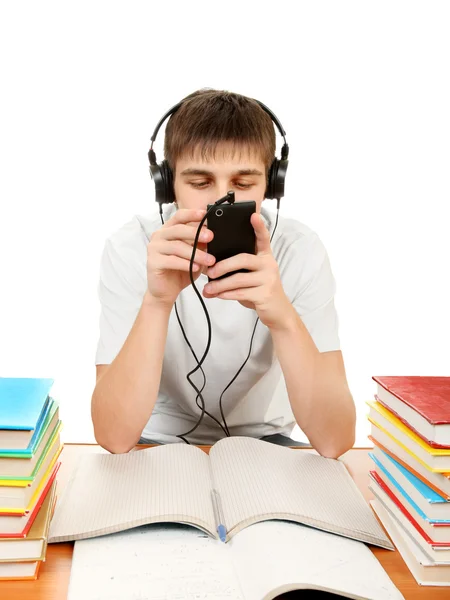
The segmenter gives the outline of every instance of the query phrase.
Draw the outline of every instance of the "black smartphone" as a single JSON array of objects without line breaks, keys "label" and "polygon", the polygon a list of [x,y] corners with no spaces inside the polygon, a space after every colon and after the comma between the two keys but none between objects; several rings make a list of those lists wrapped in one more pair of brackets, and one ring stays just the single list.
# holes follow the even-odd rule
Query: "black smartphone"
[{"label": "black smartphone", "polygon": [[[207,222],[207,226],[214,234],[214,238],[207,246],[207,252],[216,258],[216,263],[241,253],[256,254],[256,236],[250,220],[253,213],[256,212],[256,201],[241,201],[243,202],[224,203],[215,207],[208,215]],[[248,268],[226,273],[226,274],[214,279],[220,279],[234,274],[240,272],[248,272]],[[215,205],[208,205],[208,210]],[[208,277],[209,281],[213,279]]]}]

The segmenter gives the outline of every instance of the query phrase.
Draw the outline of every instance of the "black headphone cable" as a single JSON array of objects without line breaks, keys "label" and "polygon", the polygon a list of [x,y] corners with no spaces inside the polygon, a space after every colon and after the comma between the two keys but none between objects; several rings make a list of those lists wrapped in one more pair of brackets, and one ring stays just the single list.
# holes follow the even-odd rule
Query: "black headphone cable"
[{"label": "black headphone cable", "polygon": [[[230,435],[225,423],[225,427],[212,415],[205,409],[205,403],[202,392],[206,384],[206,377],[202,365],[209,351],[211,340],[212,329],[208,311],[203,300],[195,285],[192,268],[200,234],[203,224],[207,218],[210,211],[212,211],[216,206],[228,201],[234,204],[234,192],[229,192],[227,195],[215,202],[206,213],[199,225],[197,230],[190,262],[190,279],[195,291],[202,305],[207,320],[208,330],[208,339],[206,348],[202,357],[199,361],[187,337],[179,316],[177,306],[175,301],[175,311],[183,336],[195,359],[197,366],[186,375],[187,380],[197,393],[196,402],[197,406],[202,410],[201,415],[198,421],[192,429],[181,435],[176,436],[188,444],[190,443],[184,437],[197,429],[201,422],[205,413],[219,425],[226,435]],[[203,374],[204,382],[200,391],[190,377],[200,368]],[[161,220],[164,225],[162,213],[162,206],[160,203],[160,210]],[[202,405],[200,406],[198,402],[200,397]]]},{"label": "black headphone cable", "polygon": [[[184,338],[197,364],[197,366],[186,375],[187,380],[197,393],[196,400],[196,404],[202,412],[196,424],[188,431],[177,436],[189,445],[190,443],[185,437],[197,429],[201,423],[205,414],[217,423],[224,432],[227,437],[231,437],[226,421],[222,405],[222,399],[224,394],[240,374],[251,354],[253,341],[259,319],[257,316],[250,342],[249,352],[245,360],[237,372],[222,392],[219,401],[219,407],[223,424],[206,410],[205,403],[202,392],[206,384],[206,377],[202,365],[209,351],[211,342],[212,332],[210,317],[203,299],[195,284],[193,277],[193,266],[199,238],[203,224],[207,218],[210,211],[212,211],[216,206],[226,202],[234,203],[234,192],[229,191],[227,195],[215,202],[205,214],[198,227],[194,242],[193,249],[191,256],[189,273],[192,286],[200,301],[206,317],[208,328],[208,341],[203,355],[199,361],[187,337],[179,316],[177,306],[175,301],[175,308],[176,316]],[[200,368],[204,381],[200,391],[190,377]],[[279,213],[280,199],[277,199],[277,212],[275,224],[270,240],[271,243],[277,227]],[[160,214],[162,223],[164,224],[162,209],[162,204],[160,204]],[[198,401],[200,397],[201,406]]]}]

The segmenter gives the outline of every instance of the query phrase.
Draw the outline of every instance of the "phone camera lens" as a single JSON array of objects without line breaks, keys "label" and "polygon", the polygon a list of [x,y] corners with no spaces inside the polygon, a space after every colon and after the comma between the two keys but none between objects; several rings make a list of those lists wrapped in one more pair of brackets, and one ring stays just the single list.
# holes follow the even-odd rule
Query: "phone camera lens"
[{"label": "phone camera lens", "polygon": [[221,217],[223,214],[223,209],[219,208],[218,208],[215,213],[217,217]]}]

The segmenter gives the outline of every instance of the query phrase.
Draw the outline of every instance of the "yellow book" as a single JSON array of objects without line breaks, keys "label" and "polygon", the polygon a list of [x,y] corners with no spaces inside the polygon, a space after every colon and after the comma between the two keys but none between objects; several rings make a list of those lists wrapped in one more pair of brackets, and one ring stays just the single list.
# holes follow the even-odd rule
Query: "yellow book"
[{"label": "yellow book", "polygon": [[420,479],[427,485],[433,489],[446,500],[450,501],[450,473],[443,473],[430,471],[425,464],[407,450],[405,446],[400,443],[382,428],[381,428],[374,423],[368,438],[373,443],[375,448],[379,448],[384,452],[392,457],[396,461],[400,463],[414,475]]},{"label": "yellow book", "polygon": [[434,448],[428,444],[401,421],[397,417],[378,402],[374,401],[367,401],[366,403],[370,409],[368,419],[374,426],[379,428],[391,437],[410,454],[427,467],[430,471],[444,473],[450,471],[450,449],[444,449]]},{"label": "yellow book", "polygon": [[[62,422],[59,422],[49,442],[46,450],[39,461],[38,468],[32,478],[15,478],[11,477],[7,478],[0,478],[0,499],[2,494],[2,487],[17,487],[26,488],[30,486],[36,485],[47,470],[49,464],[53,461],[55,453],[59,453],[62,448],[60,440],[60,433],[62,429]],[[23,460],[21,459],[13,459],[16,460]],[[0,500],[0,505],[2,504]]]},{"label": "yellow book", "polygon": [[36,561],[45,560],[49,528],[56,499],[56,489],[57,483],[55,479],[26,537],[20,538],[15,537],[11,538],[4,537],[0,538],[0,563],[23,562]]},{"label": "yellow book", "polygon": [[[37,500],[40,496],[52,473],[55,467],[56,462],[62,450],[63,446],[61,445],[58,449],[46,471],[40,482],[28,502],[26,506],[19,507],[11,506],[13,504],[20,504],[21,498],[17,498],[11,497],[4,500],[8,501],[9,505],[0,507],[0,514],[13,514],[22,515],[32,510]],[[23,496],[21,501],[28,500],[27,496]],[[7,488],[0,488],[6,491]],[[11,489],[14,490],[13,486]]]}]

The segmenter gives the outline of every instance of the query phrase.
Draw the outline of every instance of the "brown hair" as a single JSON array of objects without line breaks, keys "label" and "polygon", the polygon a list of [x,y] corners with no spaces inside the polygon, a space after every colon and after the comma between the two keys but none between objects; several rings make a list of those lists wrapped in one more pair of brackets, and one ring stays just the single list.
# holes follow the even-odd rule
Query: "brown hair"
[{"label": "brown hair", "polygon": [[276,146],[274,125],[270,117],[255,100],[242,95],[231,92],[206,88],[196,91],[185,98],[182,105],[170,118],[166,125],[164,148],[165,158],[174,172],[178,158],[187,153],[192,158],[196,151],[200,151],[203,161],[215,157],[218,144],[225,142],[233,144],[231,149],[233,156],[238,146],[241,151],[243,146],[256,151],[263,160],[267,172],[274,158]]}]

